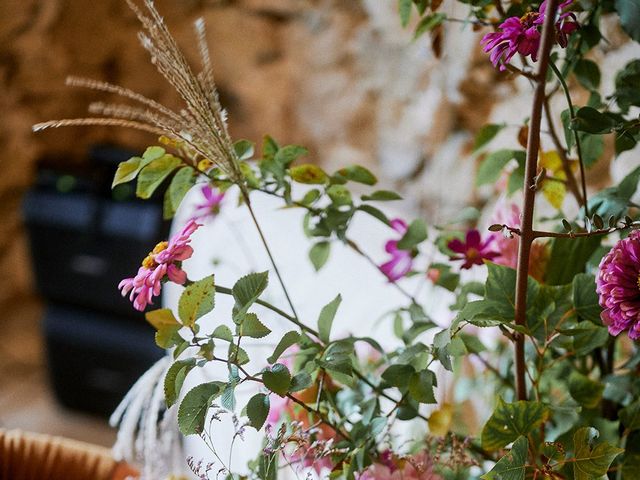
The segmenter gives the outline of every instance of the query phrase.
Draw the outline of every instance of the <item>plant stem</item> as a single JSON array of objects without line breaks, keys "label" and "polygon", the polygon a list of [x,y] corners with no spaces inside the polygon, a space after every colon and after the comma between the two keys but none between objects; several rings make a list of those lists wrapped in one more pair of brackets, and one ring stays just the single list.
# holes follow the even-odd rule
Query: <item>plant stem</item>
[{"label": "plant stem", "polygon": [[[584,163],[582,155],[581,144],[577,130],[573,130],[573,134],[576,145],[576,152],[578,157],[581,177],[582,194],[584,202],[585,217],[589,217],[589,213],[587,201],[586,179]],[[549,61],[549,66],[554,73],[561,85],[569,108],[571,121],[575,118],[575,112],[568,87],[563,76],[552,61]]]},{"label": "plant stem", "polygon": [[267,241],[258,221],[252,206],[248,191],[244,185],[239,185],[241,193],[249,211],[253,222],[259,234],[262,243],[264,247],[286,298],[286,299],[296,320],[298,316],[285,284]]},{"label": "plant stem", "polygon": [[[555,17],[558,5],[558,0],[549,0],[546,7],[546,12],[538,55],[539,63],[536,79],[527,146],[525,169],[523,215],[518,253],[515,302],[515,321],[516,325],[526,326],[526,311],[529,261],[532,242],[534,241],[533,230],[533,218],[535,199],[535,180],[540,142],[540,130],[542,111],[545,95],[546,77],[549,64],[549,55],[554,41],[555,29]],[[518,400],[527,400],[524,342],[524,335],[516,331],[515,345],[516,395]]]}]

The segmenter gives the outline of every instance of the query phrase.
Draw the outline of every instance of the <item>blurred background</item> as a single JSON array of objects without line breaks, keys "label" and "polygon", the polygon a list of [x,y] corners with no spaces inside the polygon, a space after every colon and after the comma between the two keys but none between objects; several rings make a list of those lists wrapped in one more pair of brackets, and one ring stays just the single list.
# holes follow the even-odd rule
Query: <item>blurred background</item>
[{"label": "blurred background", "polygon": [[[138,203],[129,190],[109,191],[110,177],[116,164],[155,142],[154,137],[122,129],[69,128],[33,134],[30,126],[49,119],[83,117],[91,100],[111,100],[107,95],[64,86],[67,75],[78,75],[120,84],[170,106],[179,105],[176,96],[151,65],[136,36],[138,23],[124,0],[3,0],[0,4],[0,143],[2,147],[0,185],[0,326],[0,427],[16,427],[111,445],[115,436],[103,420],[130,384],[159,354],[140,314],[135,315],[115,289],[119,279],[134,273],[140,260],[167,231],[158,202]],[[231,136],[259,142],[265,132],[282,142],[308,146],[312,160],[330,169],[349,163],[363,164],[378,174],[384,188],[399,188],[407,199],[403,206],[408,215],[421,215],[434,225],[445,221],[464,206],[482,204],[488,192],[474,190],[473,177],[478,159],[470,154],[474,135],[483,124],[496,120],[510,124],[495,141],[502,146],[517,146],[517,134],[528,106],[529,84],[495,71],[477,43],[482,33],[453,22],[413,42],[411,29],[401,29],[394,0],[156,0],[177,41],[195,59],[193,20],[204,16],[222,103],[229,111]],[[605,94],[615,70],[640,53],[637,44],[625,43],[615,18],[604,18],[607,49],[593,52],[602,69]],[[605,145],[605,158],[589,176],[601,185],[609,181],[612,145]],[[462,7],[445,1],[442,10],[452,17],[465,18]],[[576,103],[584,103],[588,94],[575,88]],[[638,155],[627,151],[626,162]],[[88,345],[88,337],[100,339]]]}]

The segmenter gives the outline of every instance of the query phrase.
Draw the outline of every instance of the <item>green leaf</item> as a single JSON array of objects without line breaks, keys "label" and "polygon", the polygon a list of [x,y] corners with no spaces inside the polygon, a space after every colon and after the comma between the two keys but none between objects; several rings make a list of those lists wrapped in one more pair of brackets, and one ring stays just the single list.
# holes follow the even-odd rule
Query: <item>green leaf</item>
[{"label": "green leaf", "polygon": [[541,403],[530,401],[518,401],[514,403],[507,403],[498,397],[498,403],[492,415],[485,425],[482,432],[481,439],[483,448],[492,451],[502,448],[514,441],[520,436],[526,436],[535,429],[539,427],[549,416],[549,409]]},{"label": "green leaf", "polygon": [[170,154],[166,154],[161,157],[154,160],[142,169],[138,175],[138,181],[136,191],[136,195],[141,198],[146,199],[150,198],[154,192],[171,173],[182,163],[181,159]]},{"label": "green leaf", "polygon": [[262,153],[262,158],[268,161],[274,159],[276,154],[280,148],[278,144],[273,138],[268,135],[263,136]]},{"label": "green leaf", "polygon": [[171,407],[177,400],[186,377],[190,370],[194,368],[195,364],[195,359],[191,358],[192,359],[180,360],[173,363],[166,373],[164,381],[164,391],[167,407]]},{"label": "green leaf", "polygon": [[383,379],[390,385],[399,388],[407,388],[415,372],[415,370],[413,366],[405,364],[396,364],[388,367],[381,375]]},{"label": "green leaf", "polygon": [[214,308],[215,302],[215,290],[214,275],[211,275],[188,285],[180,296],[178,308],[179,316],[185,326],[192,327],[199,318],[208,313]]},{"label": "green leaf", "polygon": [[443,23],[446,19],[448,15],[438,12],[440,13],[434,13],[423,17],[418,24],[415,31],[414,36],[414,40],[421,36],[425,33],[431,31],[435,28]]},{"label": "green leaf", "polygon": [[576,275],[585,271],[586,264],[591,256],[599,246],[601,239],[596,236],[591,237],[567,238],[555,238],[552,243],[550,258],[547,264],[547,270],[545,274],[545,283],[549,285],[562,285],[571,283]]},{"label": "green leaf", "polygon": [[232,292],[235,302],[233,318],[237,324],[252,305],[264,291],[268,284],[268,271],[263,272],[252,273],[240,278],[232,288]]},{"label": "green leaf", "polygon": [[316,271],[318,271],[324,266],[328,259],[330,254],[331,243],[327,241],[322,241],[317,243],[312,246],[309,252],[309,258]]},{"label": "green leaf", "polygon": [[291,383],[289,390],[291,392],[295,392],[307,389],[312,385],[312,379],[310,375],[306,371],[301,371],[292,378]]},{"label": "green leaf", "polygon": [[398,8],[402,26],[405,27],[408,25],[410,19],[412,6],[412,0],[398,0]]},{"label": "green leaf", "polygon": [[594,446],[593,442],[599,435],[596,429],[589,427],[584,427],[576,431],[573,437],[574,445],[574,455],[573,468],[575,480],[592,480],[599,479],[606,474],[613,460],[624,450],[604,442]]},{"label": "green leaf", "polygon": [[280,148],[275,154],[274,158],[276,162],[284,166],[288,166],[299,157],[309,154],[306,148],[296,145],[287,145],[287,146]]},{"label": "green leaf", "polygon": [[602,394],[604,390],[604,383],[593,381],[588,377],[574,370],[569,377],[569,391],[573,399],[577,401],[579,404],[588,409],[593,409],[598,406],[602,398]]},{"label": "green leaf", "polygon": [[427,231],[426,224],[422,219],[417,219],[412,221],[403,237],[398,241],[397,248],[404,250],[411,250],[427,238]]},{"label": "green leaf", "polygon": [[621,26],[629,36],[637,42],[640,42],[640,0],[614,0],[614,7],[620,17]]},{"label": "green leaf", "polygon": [[328,179],[328,177],[324,170],[317,166],[312,164],[304,164],[290,168],[289,173],[292,179],[298,183],[307,184],[324,184]]},{"label": "green leaf", "polygon": [[573,337],[573,350],[578,357],[588,354],[594,350],[595,348],[604,346],[607,342],[609,338],[609,334],[606,327],[596,325],[589,321],[582,321],[584,322],[579,322],[575,328],[558,330],[561,334]]},{"label": "green leaf", "polygon": [[212,403],[213,399],[219,394],[220,388],[218,382],[211,382],[196,386],[187,393],[180,405],[178,412],[178,424],[180,432],[184,435],[199,434],[203,432],[207,412]]},{"label": "green leaf", "polygon": [[250,426],[254,427],[257,431],[261,429],[268,416],[270,408],[270,403],[268,395],[258,393],[250,399],[246,407],[246,411],[250,422]]},{"label": "green leaf", "polygon": [[284,364],[277,363],[269,369],[265,369],[262,376],[262,379],[266,388],[275,393],[281,396],[285,396],[288,392],[291,384],[291,376],[289,370]]},{"label": "green leaf", "polygon": [[500,131],[506,127],[506,124],[487,124],[481,128],[476,136],[473,148],[473,152],[477,151],[490,142]]},{"label": "green leaf", "polygon": [[125,183],[134,179],[144,167],[154,160],[165,155],[165,150],[161,147],[153,146],[147,148],[143,154],[142,158],[138,157],[134,157],[124,162],[120,163],[117,170],[112,184],[112,188],[122,183]]},{"label": "green leaf", "polygon": [[497,462],[489,472],[479,477],[484,480],[524,480],[528,455],[528,441],[526,436],[519,436],[508,453]]},{"label": "green leaf", "polygon": [[340,169],[335,173],[347,180],[371,186],[375,185],[378,181],[374,174],[364,167],[357,165],[353,165]]},{"label": "green leaf", "polygon": [[[616,102],[622,111],[626,112],[631,106],[640,106],[640,92],[637,87],[640,82],[640,59],[635,59],[626,64],[625,67],[616,74],[615,83],[615,90]],[[639,0],[631,0],[637,3]]]},{"label": "green leaf", "polygon": [[246,160],[252,158],[254,155],[255,150],[255,146],[253,142],[246,140],[242,139],[234,142],[234,150],[239,161],[240,160]]},{"label": "green leaf", "polygon": [[420,403],[430,404],[437,403],[434,394],[433,389],[435,382],[435,374],[431,371],[427,369],[417,372],[416,372],[411,375],[408,385],[409,393],[413,399]]},{"label": "green leaf", "polygon": [[366,213],[370,215],[387,225],[390,225],[390,222],[386,215],[379,209],[370,205],[364,204],[357,207],[357,209]]},{"label": "green leaf", "polygon": [[600,324],[600,314],[602,310],[599,304],[599,299],[596,290],[595,276],[589,274],[579,273],[574,277],[572,285],[573,289],[573,302],[576,312],[581,319],[590,321],[596,324]]},{"label": "green leaf", "polygon": [[604,139],[602,135],[596,135],[583,132],[579,132],[578,135],[580,140],[581,146],[582,158],[586,167],[589,168],[593,166],[602,155],[604,151]]},{"label": "green leaf", "polygon": [[233,335],[231,330],[228,326],[224,325],[220,325],[215,328],[211,335],[212,337],[224,340],[228,342],[233,342]]},{"label": "green leaf", "polygon": [[183,327],[174,316],[170,309],[158,309],[144,313],[146,320],[157,330],[155,336],[156,344],[161,348],[168,348],[175,344],[180,338],[177,332]]},{"label": "green leaf", "polygon": [[242,365],[249,363],[250,359],[246,351],[242,348],[233,343],[230,343],[228,349],[228,358],[231,363],[236,363]]},{"label": "green leaf", "polygon": [[350,205],[352,204],[352,199],[350,191],[344,186],[335,184],[337,185],[332,185],[325,191],[335,206]]},{"label": "green leaf", "polygon": [[164,215],[166,219],[172,218],[174,215],[187,192],[192,188],[196,181],[197,177],[194,171],[191,167],[185,166],[179,169],[173,177],[165,195],[167,197],[165,200],[165,210]]},{"label": "green leaf", "polygon": [[520,156],[523,164],[525,152],[518,150],[514,150],[502,149],[489,154],[481,163],[476,176],[476,185],[479,186],[494,183],[498,180],[505,166],[513,159],[519,160]]},{"label": "green leaf", "polygon": [[620,411],[619,416],[620,416],[620,420],[625,427],[628,432],[640,429],[640,399],[637,399],[626,407]]},{"label": "green leaf", "polygon": [[239,326],[240,331],[242,336],[245,336],[253,338],[262,338],[266,336],[271,333],[271,330],[262,323],[258,318],[256,314],[252,313],[247,313],[244,317],[241,324]]},{"label": "green leaf", "polygon": [[271,364],[275,363],[279,359],[282,354],[286,350],[293,345],[297,343],[300,339],[300,334],[297,332],[292,330],[284,334],[283,336],[274,350],[273,354],[266,360]]},{"label": "green leaf", "polygon": [[636,480],[637,478],[638,471],[640,471],[640,454],[636,453],[625,453],[624,461],[621,467],[622,480]]},{"label": "green leaf", "polygon": [[364,201],[389,201],[402,200],[402,197],[397,193],[392,191],[384,190],[378,190],[369,195],[364,195],[360,197]]},{"label": "green leaf", "polygon": [[591,60],[585,59],[579,59],[574,68],[574,73],[577,79],[582,86],[589,90],[596,90],[599,88],[601,76],[599,66]]},{"label": "green leaf", "polygon": [[574,130],[586,132],[594,134],[604,134],[612,132],[617,123],[613,118],[600,112],[594,108],[586,106],[578,109],[575,114],[575,118],[572,119],[570,123],[570,128]]},{"label": "green leaf", "polygon": [[319,336],[322,341],[326,343],[330,342],[330,335],[332,324],[342,299],[339,293],[334,299],[322,308],[318,320],[318,324]]}]

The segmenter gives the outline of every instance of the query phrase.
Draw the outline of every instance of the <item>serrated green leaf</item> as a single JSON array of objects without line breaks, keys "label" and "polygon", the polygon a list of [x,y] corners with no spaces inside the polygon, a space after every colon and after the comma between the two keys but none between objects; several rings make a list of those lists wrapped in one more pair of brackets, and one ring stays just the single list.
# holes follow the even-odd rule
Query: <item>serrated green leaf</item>
[{"label": "serrated green leaf", "polygon": [[597,64],[591,60],[585,59],[581,59],[575,64],[574,71],[576,77],[582,86],[589,90],[598,90],[600,83],[600,70]]},{"label": "serrated green leaf", "polygon": [[235,343],[230,343],[228,349],[228,358],[230,362],[235,363],[239,365],[244,365],[249,363],[250,359],[246,351],[242,347],[238,347]]},{"label": "serrated green leaf", "polygon": [[396,364],[388,367],[381,375],[383,379],[390,385],[399,388],[407,388],[413,376],[416,372],[413,366],[406,364]]},{"label": "serrated green leaf", "polygon": [[199,318],[208,313],[214,308],[215,302],[215,288],[214,275],[210,275],[187,286],[181,295],[179,301],[178,310],[179,316],[185,326],[190,327],[194,325]]},{"label": "serrated green leaf", "polygon": [[289,173],[292,179],[298,183],[307,184],[324,184],[328,179],[328,177],[324,170],[316,165],[310,164],[305,164],[296,166],[290,168]]},{"label": "serrated green leaf", "polygon": [[287,367],[283,364],[278,363],[263,372],[262,379],[266,388],[275,393],[281,396],[285,396],[288,392],[291,384],[291,376]]},{"label": "serrated green leaf", "polygon": [[239,279],[232,288],[232,292],[235,302],[233,316],[234,320],[237,324],[248,310],[264,291],[268,285],[268,271],[249,274]]},{"label": "serrated green leaf", "polygon": [[269,397],[263,393],[258,393],[251,398],[246,406],[246,410],[251,426],[257,430],[260,430],[264,424],[268,416],[270,408],[270,404]]},{"label": "serrated green leaf", "polygon": [[288,391],[295,392],[307,389],[312,385],[312,377],[306,371],[302,371],[292,377],[291,384]]},{"label": "serrated green leaf", "polygon": [[156,330],[155,339],[157,345],[161,348],[168,348],[175,344],[180,338],[178,332],[182,327],[182,326],[174,316],[170,309],[158,309],[145,313],[145,318]]},{"label": "serrated green leaf", "polygon": [[190,370],[194,368],[195,364],[195,359],[191,358],[192,359],[180,360],[173,363],[166,373],[164,381],[164,388],[165,400],[167,407],[171,407],[176,402],[185,379]]},{"label": "serrated green leaf", "polygon": [[613,460],[624,450],[611,445],[607,441],[594,446],[593,443],[599,434],[596,429],[589,427],[584,427],[576,431],[573,437],[574,443],[574,449],[573,468],[575,480],[592,480],[599,479],[606,474]]},{"label": "serrated green leaf", "polygon": [[122,183],[125,183],[134,179],[144,167],[154,160],[165,155],[165,150],[161,147],[153,146],[147,148],[141,157],[133,157],[125,162],[120,163],[117,170],[112,184],[112,188]]},{"label": "serrated green leaf", "polygon": [[341,295],[339,293],[334,299],[322,308],[318,320],[318,326],[319,336],[322,341],[326,343],[330,342],[330,335],[332,324],[342,299]]},{"label": "serrated green leaf", "polygon": [[233,334],[231,330],[228,326],[224,325],[220,325],[216,327],[212,333],[212,337],[217,338],[224,340],[228,342],[233,342]]},{"label": "serrated green leaf", "polygon": [[195,183],[197,178],[194,171],[191,167],[184,166],[179,169],[173,177],[165,194],[164,213],[164,218],[169,219],[173,217],[184,197]]},{"label": "serrated green leaf", "polygon": [[262,338],[270,334],[271,330],[267,327],[260,321],[255,313],[247,313],[244,317],[241,324],[238,327],[240,331],[242,336],[245,336],[253,338]]},{"label": "serrated green leaf", "polygon": [[281,148],[276,152],[274,156],[274,160],[281,165],[287,167],[294,161],[298,158],[307,154],[308,154],[308,150],[306,148],[296,145],[288,145]]},{"label": "serrated green leaf", "polygon": [[529,401],[519,401],[512,403],[506,403],[502,398],[498,398],[498,403],[492,415],[487,422],[482,430],[481,439],[483,448],[492,451],[502,448],[514,441],[521,436],[526,436],[535,429],[539,427],[548,417],[550,412],[548,408],[541,403]]},{"label": "serrated green leaf", "polygon": [[596,324],[601,324],[600,315],[602,309],[599,304],[599,299],[596,290],[595,276],[589,274],[579,273],[573,278],[572,287],[573,302],[576,312],[581,319],[590,321]]},{"label": "serrated green leaf", "polygon": [[136,191],[136,195],[140,198],[146,199],[150,198],[163,181],[182,163],[181,159],[170,154],[166,154],[161,157],[154,160],[139,171]]},{"label": "serrated green leaf", "polygon": [[212,403],[213,399],[220,392],[220,388],[217,382],[211,382],[196,386],[187,393],[182,401],[178,410],[178,424],[180,431],[183,435],[200,434],[204,429],[207,412]]},{"label": "serrated green leaf", "polygon": [[617,123],[613,118],[603,113],[592,107],[585,106],[580,108],[576,111],[575,116],[570,123],[570,129],[595,134],[604,134],[612,132]]},{"label": "serrated green leaf", "polygon": [[514,443],[510,451],[496,463],[490,471],[479,478],[484,480],[524,480],[528,455],[528,439],[524,436],[520,436]]},{"label": "serrated green leaf", "polygon": [[273,354],[266,360],[271,364],[275,363],[279,359],[283,352],[296,343],[300,340],[300,334],[295,331],[290,331],[285,333],[274,350]]},{"label": "serrated green leaf", "polygon": [[317,243],[312,246],[309,252],[309,258],[316,271],[318,271],[324,266],[328,259],[330,254],[331,247],[331,243],[327,241],[322,241]]}]

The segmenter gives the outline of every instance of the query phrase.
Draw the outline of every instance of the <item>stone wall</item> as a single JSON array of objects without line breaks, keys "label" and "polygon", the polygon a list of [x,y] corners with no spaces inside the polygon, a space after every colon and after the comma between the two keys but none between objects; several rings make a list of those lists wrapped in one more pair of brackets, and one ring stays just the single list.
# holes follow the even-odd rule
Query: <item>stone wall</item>
[{"label": "stone wall", "polygon": [[[445,27],[441,58],[435,58],[428,36],[412,43],[410,31],[401,29],[393,0],[157,0],[157,5],[181,45],[195,58],[192,22],[202,15],[207,21],[209,42],[222,101],[228,107],[233,137],[258,140],[267,132],[282,142],[300,143],[311,148],[312,159],[330,168],[347,163],[363,163],[379,173],[387,187],[401,186],[412,200],[404,207],[422,212],[434,224],[473,200],[472,178],[476,160],[469,155],[470,142],[477,129],[493,116],[503,121],[522,121],[521,111],[527,111],[527,82],[516,83],[494,70],[473,40],[480,34],[453,22]],[[5,0],[0,3],[0,105],[2,109],[0,197],[0,213],[2,217],[0,269],[7,273],[0,280],[0,306],[21,305],[32,297],[27,254],[19,212],[21,196],[33,178],[35,161],[45,155],[70,163],[81,162],[89,145],[99,141],[116,143],[140,149],[154,138],[121,129],[71,128],[33,134],[29,126],[43,120],[84,116],[90,100],[111,100],[101,93],[65,87],[64,78],[71,74],[118,83],[174,107],[178,98],[156,73],[136,39],[137,22],[123,0]],[[617,66],[638,53],[617,34],[613,20],[608,51],[597,52],[601,60]],[[453,16],[465,17],[461,7],[445,2],[443,9]],[[514,142],[512,131],[504,143]]]}]

